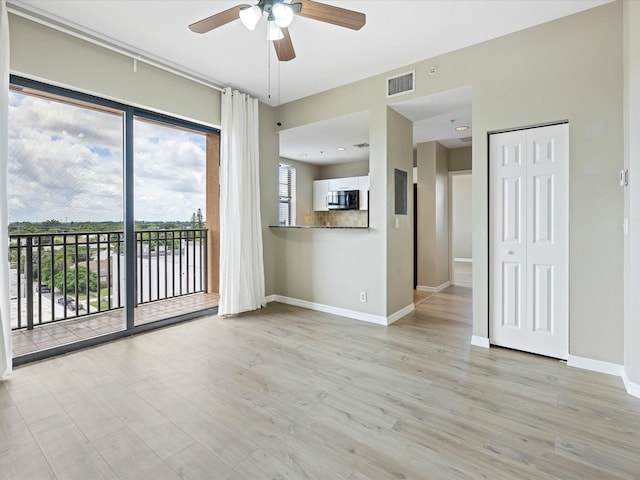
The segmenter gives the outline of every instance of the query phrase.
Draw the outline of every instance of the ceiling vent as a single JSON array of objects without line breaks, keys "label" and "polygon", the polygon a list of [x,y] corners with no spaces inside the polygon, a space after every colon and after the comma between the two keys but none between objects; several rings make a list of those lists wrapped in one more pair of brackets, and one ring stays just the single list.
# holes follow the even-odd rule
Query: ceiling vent
[{"label": "ceiling vent", "polygon": [[363,148],[368,148],[370,145],[367,143],[362,143],[358,144],[354,144],[353,147],[362,149]]},{"label": "ceiling vent", "polygon": [[415,91],[415,70],[396,76],[387,78],[387,98],[413,92]]},{"label": "ceiling vent", "polygon": [[462,141],[460,142],[467,143],[472,141],[472,137],[468,136],[470,137],[463,137],[458,140]]}]

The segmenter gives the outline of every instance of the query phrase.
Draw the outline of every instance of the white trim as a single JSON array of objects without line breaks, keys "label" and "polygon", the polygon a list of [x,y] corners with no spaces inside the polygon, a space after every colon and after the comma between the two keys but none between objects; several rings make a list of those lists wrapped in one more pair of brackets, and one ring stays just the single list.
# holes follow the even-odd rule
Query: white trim
[{"label": "white trim", "polygon": [[274,294],[268,296],[267,295],[265,299],[266,303],[270,303],[276,301],[276,295]]},{"label": "white trim", "polygon": [[622,365],[578,356],[572,355],[568,355],[567,361],[567,365],[573,367],[621,377],[624,370]]},{"label": "white trim", "polygon": [[640,384],[635,383],[630,381],[628,377],[625,369],[623,369],[622,375],[622,379],[624,383],[627,393],[635,397],[640,398]]},{"label": "white trim", "polygon": [[471,341],[471,345],[484,348],[490,348],[490,342],[488,337],[484,337],[473,335],[472,334]]},{"label": "white trim", "polygon": [[415,305],[412,301],[412,303],[401,309],[391,315],[387,317],[387,325],[389,325],[393,323],[412,312],[415,310]]},{"label": "white trim", "polygon": [[279,295],[271,295],[267,298],[269,302],[273,301],[304,308],[311,310],[324,312],[348,318],[364,321],[375,324],[387,326],[413,311],[415,307],[413,303],[387,317],[369,314],[362,312],[307,301]]},{"label": "white trim", "polygon": [[468,258],[456,257],[452,260],[454,260],[454,262],[468,263],[472,263],[472,258]]},{"label": "white trim", "polygon": [[429,292],[433,292],[437,293],[447,288],[451,285],[451,284],[450,280],[446,282],[437,287],[424,286],[420,285],[416,286],[416,290],[421,291]]}]

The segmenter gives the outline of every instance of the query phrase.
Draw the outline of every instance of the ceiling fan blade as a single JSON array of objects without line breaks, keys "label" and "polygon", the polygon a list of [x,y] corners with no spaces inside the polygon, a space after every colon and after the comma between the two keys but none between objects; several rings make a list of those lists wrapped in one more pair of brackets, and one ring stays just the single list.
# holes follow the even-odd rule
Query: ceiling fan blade
[{"label": "ceiling fan blade", "polygon": [[366,24],[366,15],[359,12],[321,3],[311,0],[291,0],[295,3],[301,3],[302,7],[298,15],[320,21],[355,30],[361,29]]},{"label": "ceiling fan blade", "polygon": [[250,8],[250,5],[242,4],[219,13],[189,25],[190,30],[196,33],[205,33],[224,25],[239,18],[240,11],[245,8]]},{"label": "ceiling fan blade", "polygon": [[296,57],[294,49],[288,29],[289,28],[281,28],[284,38],[278,40],[274,40],[273,43],[278,59],[283,62],[292,60]]}]

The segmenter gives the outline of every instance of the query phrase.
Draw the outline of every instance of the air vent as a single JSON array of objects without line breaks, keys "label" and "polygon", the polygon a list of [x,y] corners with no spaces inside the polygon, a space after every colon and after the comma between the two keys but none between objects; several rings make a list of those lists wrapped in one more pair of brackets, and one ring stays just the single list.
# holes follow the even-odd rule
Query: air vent
[{"label": "air vent", "polygon": [[470,137],[463,137],[459,139],[461,142],[465,143],[470,142],[472,141],[472,137],[468,136]]},{"label": "air vent", "polygon": [[363,148],[368,148],[370,145],[367,143],[362,143],[358,144],[354,144],[353,147],[362,149]]},{"label": "air vent", "polygon": [[394,77],[387,77],[387,98],[408,93],[415,92],[415,71],[411,71]]}]

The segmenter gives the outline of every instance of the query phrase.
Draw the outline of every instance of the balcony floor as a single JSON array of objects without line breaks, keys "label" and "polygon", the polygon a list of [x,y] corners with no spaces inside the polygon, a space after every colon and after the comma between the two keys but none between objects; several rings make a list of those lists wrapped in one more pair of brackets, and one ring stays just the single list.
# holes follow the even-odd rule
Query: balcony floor
[{"label": "balcony floor", "polygon": [[[13,357],[24,355],[75,342],[123,330],[124,324],[124,309],[117,309],[102,313],[87,315],[76,318],[49,323],[37,326],[32,330],[22,329],[12,331],[12,345]],[[135,325],[140,325],[218,306],[219,297],[218,293],[197,293],[139,305],[135,311]]]}]

